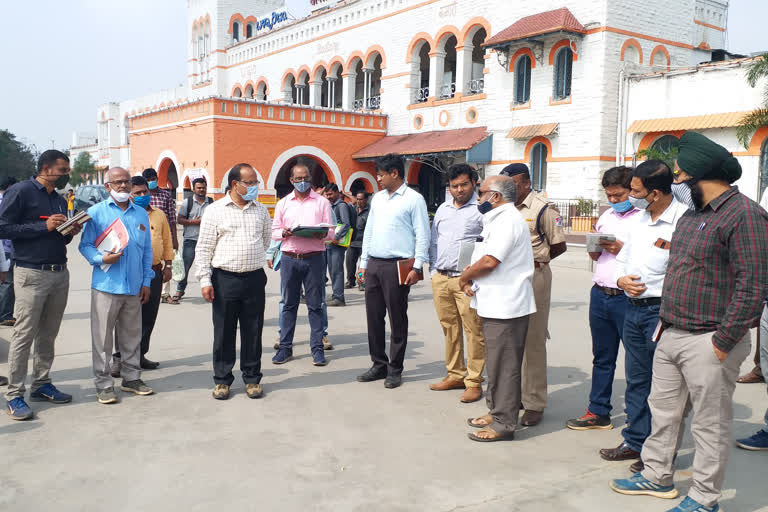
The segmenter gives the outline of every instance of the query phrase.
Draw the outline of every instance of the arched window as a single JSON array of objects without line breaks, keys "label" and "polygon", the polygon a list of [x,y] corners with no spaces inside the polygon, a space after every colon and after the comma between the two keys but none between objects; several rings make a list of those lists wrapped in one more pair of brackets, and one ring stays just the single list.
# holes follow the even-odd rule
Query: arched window
[{"label": "arched window", "polygon": [[573,51],[569,48],[564,48],[558,51],[555,60],[554,91],[553,98],[557,100],[565,99],[571,96],[572,71],[573,57]]},{"label": "arched window", "polygon": [[246,27],[246,38],[250,38],[253,37],[253,25],[249,23]]},{"label": "arched window", "polygon": [[233,96],[237,98],[243,97],[242,96],[242,92],[240,88],[239,87],[235,89],[234,92]]},{"label": "arched window", "polygon": [[515,89],[514,102],[520,104],[527,103],[530,99],[531,73],[531,58],[527,55],[522,55],[517,61],[515,65]]},{"label": "arched window", "polygon": [[547,168],[547,146],[543,143],[537,143],[531,148],[530,157],[531,183],[534,190],[544,190],[546,186]]},{"label": "arched window", "polygon": [[760,171],[759,178],[760,182],[759,187],[759,197],[762,198],[764,191],[768,185],[768,139],[767,137],[762,146],[760,157]]},{"label": "arched window", "polygon": [[240,26],[239,22],[234,22],[232,28],[233,39],[233,43],[235,43],[239,42]]}]

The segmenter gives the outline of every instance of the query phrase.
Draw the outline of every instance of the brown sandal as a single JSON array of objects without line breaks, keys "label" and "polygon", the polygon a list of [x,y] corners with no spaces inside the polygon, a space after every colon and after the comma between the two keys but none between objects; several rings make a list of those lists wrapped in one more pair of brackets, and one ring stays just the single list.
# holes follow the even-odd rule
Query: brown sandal
[{"label": "brown sandal", "polygon": [[[486,414],[486,415],[474,418],[467,418],[467,424],[471,427],[479,429],[482,429],[492,424],[493,420],[491,414]],[[482,420],[486,422],[482,424],[478,423],[474,423],[479,420]]]},{"label": "brown sandal", "polygon": [[[514,439],[514,431],[507,434],[500,434],[490,427],[486,427],[477,431],[477,433],[467,433],[469,439],[479,442],[492,442],[512,440]],[[476,434],[481,432],[490,433],[496,435],[493,437],[481,437]]]},{"label": "brown sandal", "polygon": [[179,301],[177,296],[170,296],[170,295],[165,297],[164,301],[168,304],[175,305],[179,305]]}]

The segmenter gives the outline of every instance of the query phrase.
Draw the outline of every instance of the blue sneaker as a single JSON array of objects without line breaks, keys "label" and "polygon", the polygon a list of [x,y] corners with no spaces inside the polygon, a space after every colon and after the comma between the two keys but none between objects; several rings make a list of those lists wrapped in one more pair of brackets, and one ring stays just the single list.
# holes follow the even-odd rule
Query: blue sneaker
[{"label": "blue sneaker", "polygon": [[279,349],[272,359],[273,364],[282,364],[286,363],[292,359],[292,350],[288,349]]},{"label": "blue sneaker", "polygon": [[754,451],[759,451],[768,450],[768,430],[763,429],[759,431],[749,438],[741,439],[736,441],[737,446],[743,449]]},{"label": "blue sneaker", "polygon": [[313,353],[313,365],[316,366],[325,366],[327,365],[327,361],[324,356],[324,352],[321,350],[317,350],[317,351]]},{"label": "blue sneaker", "polygon": [[51,383],[47,383],[42,386],[30,394],[30,400],[38,402],[44,401],[56,404],[62,404],[72,402],[72,395],[67,394],[60,391]]},{"label": "blue sneaker", "polygon": [[29,419],[33,417],[33,412],[22,397],[16,397],[7,403],[6,412],[12,419],[21,421]]},{"label": "blue sneaker", "polygon": [[613,480],[610,484],[611,489],[619,493],[629,495],[647,495],[667,499],[672,499],[678,497],[678,492],[673,485],[663,486],[652,482],[643,477],[641,473],[637,473],[629,479],[619,479]]},{"label": "blue sneaker", "polygon": [[679,505],[667,511],[668,512],[716,512],[720,510],[719,505],[715,503],[714,507],[707,507],[700,504],[688,496],[679,504]]}]

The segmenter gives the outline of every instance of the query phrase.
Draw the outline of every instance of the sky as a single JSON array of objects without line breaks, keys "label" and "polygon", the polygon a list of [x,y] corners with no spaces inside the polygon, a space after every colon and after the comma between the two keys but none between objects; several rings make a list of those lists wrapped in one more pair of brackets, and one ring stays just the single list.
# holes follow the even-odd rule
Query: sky
[{"label": "sky", "polygon": [[[73,131],[96,133],[96,107],[106,102],[133,98],[182,84],[186,80],[187,34],[186,0],[28,0],[24,1],[0,0],[0,46],[4,51],[4,71],[0,84],[0,128],[9,130],[25,143],[34,144],[38,152],[53,147],[63,150],[71,145]],[[729,49],[737,53],[749,53],[768,49],[765,21],[768,17],[768,0],[732,0],[729,15]],[[308,14],[310,0],[286,0],[287,10],[297,18]]]}]

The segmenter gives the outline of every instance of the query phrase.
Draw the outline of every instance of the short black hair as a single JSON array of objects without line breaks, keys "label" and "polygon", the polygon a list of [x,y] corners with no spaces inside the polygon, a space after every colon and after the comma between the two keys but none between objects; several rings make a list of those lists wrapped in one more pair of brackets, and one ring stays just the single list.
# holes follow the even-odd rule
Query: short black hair
[{"label": "short black hair", "polygon": [[405,165],[403,156],[391,153],[375,159],[375,169],[392,173],[390,172],[396,171],[401,179],[405,179]]},{"label": "short black hair", "polygon": [[50,166],[56,163],[56,161],[60,159],[64,160],[68,163],[70,161],[68,156],[59,150],[52,149],[44,151],[39,157],[37,164],[37,169],[38,173],[42,172],[44,166]]},{"label": "short black hair", "polygon": [[472,183],[477,183],[479,177],[477,172],[474,168],[467,164],[454,164],[448,168],[447,173],[448,180],[449,182],[463,175],[467,175]]},{"label": "short black hair", "polygon": [[135,176],[131,177],[131,182],[132,186],[148,186],[147,180],[142,176]]},{"label": "short black hair", "polygon": [[619,186],[626,189],[631,189],[631,181],[633,173],[633,169],[626,166],[619,166],[608,169],[604,174],[602,178],[602,187],[606,188],[610,186]]},{"label": "short black hair", "polygon": [[325,186],[324,191],[327,192],[339,192],[339,188],[337,184],[335,183],[329,183]]},{"label": "short black hair", "polygon": [[231,189],[234,181],[241,181],[241,168],[254,168],[250,164],[246,163],[239,163],[231,168],[228,174],[228,187]]},{"label": "short black hair", "polygon": [[370,195],[367,191],[363,190],[359,191],[355,194],[355,197],[357,197],[357,195],[362,194],[364,195],[364,198],[368,199]]},{"label": "short black hair", "polygon": [[642,183],[644,188],[649,191],[658,190],[664,194],[670,194],[673,181],[673,175],[671,170],[667,164],[660,160],[649,160],[640,163],[634,171],[633,176],[638,178]]},{"label": "short black hair", "polygon": [[201,183],[207,186],[207,183],[205,179],[201,177],[197,177],[199,178],[196,178],[192,181],[191,186],[194,190],[194,188],[196,184]]},{"label": "short black hair", "polygon": [[147,168],[142,171],[142,175],[145,179],[149,180],[158,178],[158,176],[157,171],[153,168]]}]

